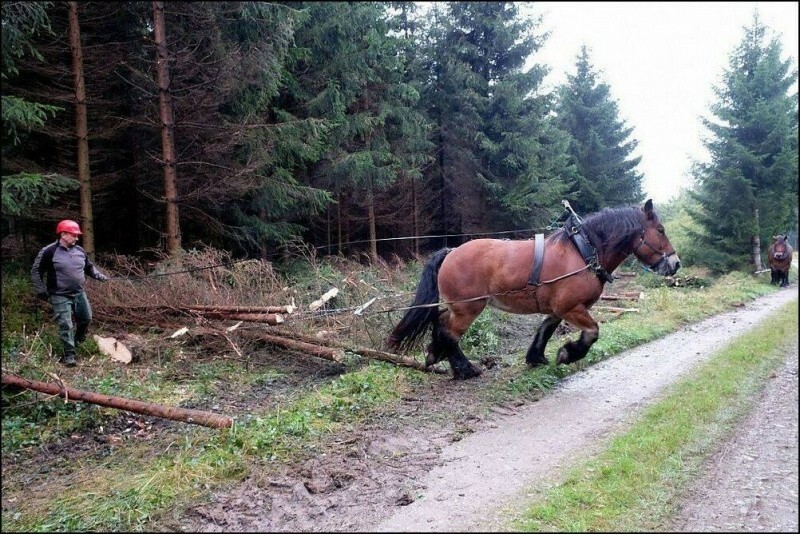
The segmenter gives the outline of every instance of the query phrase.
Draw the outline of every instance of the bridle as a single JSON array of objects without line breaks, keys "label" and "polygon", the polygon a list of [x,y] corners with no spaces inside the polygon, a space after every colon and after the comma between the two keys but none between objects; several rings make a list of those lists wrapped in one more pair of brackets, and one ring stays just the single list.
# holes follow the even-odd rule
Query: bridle
[{"label": "bridle", "polygon": [[648,247],[654,252],[661,255],[659,259],[648,267],[650,270],[657,271],[660,266],[664,263],[667,262],[669,257],[677,253],[674,251],[668,254],[667,253],[655,248],[652,244],[645,240],[645,230],[642,230],[641,236],[640,240],[638,244],[634,249],[634,253],[637,253],[638,258],[638,252],[641,247],[646,245]]}]

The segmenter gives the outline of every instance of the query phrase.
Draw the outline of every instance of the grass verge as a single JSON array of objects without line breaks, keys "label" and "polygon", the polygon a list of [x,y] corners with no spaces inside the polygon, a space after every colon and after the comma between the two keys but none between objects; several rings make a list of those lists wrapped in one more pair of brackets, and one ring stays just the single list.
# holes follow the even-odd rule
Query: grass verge
[{"label": "grass verge", "polygon": [[645,411],[632,428],[613,440],[607,450],[595,458],[571,469],[563,483],[549,490],[508,528],[517,531],[656,531],[669,527],[666,523],[674,515],[676,502],[703,462],[744,416],[768,379],[770,372],[783,363],[787,344],[797,339],[798,323],[797,301],[793,301],[721,350],[698,369],[693,377],[674,386],[667,397]]}]

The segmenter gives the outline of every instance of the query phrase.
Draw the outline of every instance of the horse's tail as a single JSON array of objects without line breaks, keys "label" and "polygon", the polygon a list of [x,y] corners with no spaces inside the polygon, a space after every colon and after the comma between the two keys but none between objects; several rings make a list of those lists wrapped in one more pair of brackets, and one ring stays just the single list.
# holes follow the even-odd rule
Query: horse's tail
[{"label": "horse's tail", "polygon": [[398,352],[406,352],[413,348],[429,329],[438,323],[439,310],[437,304],[439,300],[438,279],[438,273],[445,256],[450,252],[450,248],[443,248],[432,255],[424,265],[419,285],[418,285],[414,300],[399,323],[394,328],[386,340],[387,345]]}]

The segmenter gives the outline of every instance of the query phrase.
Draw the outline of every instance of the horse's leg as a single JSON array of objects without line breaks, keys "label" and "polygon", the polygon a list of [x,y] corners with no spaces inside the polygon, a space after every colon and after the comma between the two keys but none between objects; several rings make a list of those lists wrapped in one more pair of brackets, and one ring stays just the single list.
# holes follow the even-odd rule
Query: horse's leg
[{"label": "horse's leg", "polygon": [[569,342],[562,346],[557,355],[557,364],[568,364],[579,360],[585,357],[591,346],[595,343],[599,336],[599,325],[589,313],[585,306],[580,305],[562,316],[565,321],[581,329],[582,332],[578,340]]},{"label": "horse's leg", "polygon": [[778,278],[777,273],[778,275],[777,271],[773,270],[771,270],[771,280],[770,284],[773,285],[777,283]]},{"label": "horse's leg", "polygon": [[545,365],[549,363],[544,354],[545,348],[548,342],[552,336],[555,330],[562,320],[558,315],[548,315],[540,325],[526,354],[526,360],[527,364],[533,367]]},{"label": "horse's leg", "polygon": [[788,274],[788,270],[786,271],[781,273],[781,277],[780,275],[781,280],[780,287],[786,287],[789,285]]},{"label": "horse's leg", "polygon": [[482,311],[486,304],[486,301],[477,301],[464,304],[455,305],[439,316],[439,327],[434,332],[434,340],[432,344],[441,355],[446,355],[453,371],[453,378],[457,380],[467,379],[479,376],[483,372],[471,363],[460,348],[459,341],[474,320]]},{"label": "horse's leg", "polygon": [[432,342],[427,346],[425,367],[429,367],[437,363],[447,356],[447,346],[440,341],[440,324],[442,320],[442,316],[448,312],[445,310],[440,310],[438,315],[434,321],[432,329]]}]

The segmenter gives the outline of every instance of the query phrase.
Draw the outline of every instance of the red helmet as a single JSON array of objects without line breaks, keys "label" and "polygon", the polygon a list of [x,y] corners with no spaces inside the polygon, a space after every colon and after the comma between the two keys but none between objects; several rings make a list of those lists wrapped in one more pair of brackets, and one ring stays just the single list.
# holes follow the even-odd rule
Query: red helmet
[{"label": "red helmet", "polygon": [[78,235],[82,235],[82,233],[78,224],[78,223],[72,220],[63,220],[58,223],[56,230],[57,235],[63,233],[61,232],[66,232]]}]

